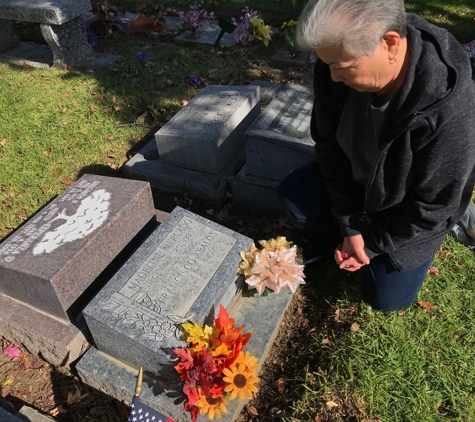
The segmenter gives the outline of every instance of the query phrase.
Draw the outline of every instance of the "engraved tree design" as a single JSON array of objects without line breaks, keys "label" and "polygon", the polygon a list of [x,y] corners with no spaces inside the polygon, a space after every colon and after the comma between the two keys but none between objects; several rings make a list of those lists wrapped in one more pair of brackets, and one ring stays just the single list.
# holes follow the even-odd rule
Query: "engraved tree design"
[{"label": "engraved tree design", "polygon": [[63,244],[71,242],[82,238],[93,232],[105,222],[108,216],[110,193],[103,189],[94,192],[90,195],[82,200],[75,214],[68,216],[65,210],[50,222],[62,219],[67,221],[51,231],[46,233],[42,239],[35,247],[33,251],[34,256],[44,253],[49,253],[56,249]]}]

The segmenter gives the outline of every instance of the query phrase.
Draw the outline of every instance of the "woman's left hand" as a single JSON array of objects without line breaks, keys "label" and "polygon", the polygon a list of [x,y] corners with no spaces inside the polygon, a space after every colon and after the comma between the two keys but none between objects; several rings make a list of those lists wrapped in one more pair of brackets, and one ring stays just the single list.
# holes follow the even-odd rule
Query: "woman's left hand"
[{"label": "woman's left hand", "polygon": [[356,235],[349,237],[345,237],[342,245],[341,245],[336,249],[334,257],[336,262],[342,270],[343,269],[352,272],[359,270],[362,266],[370,264],[370,260],[364,250],[364,241],[362,235]]}]

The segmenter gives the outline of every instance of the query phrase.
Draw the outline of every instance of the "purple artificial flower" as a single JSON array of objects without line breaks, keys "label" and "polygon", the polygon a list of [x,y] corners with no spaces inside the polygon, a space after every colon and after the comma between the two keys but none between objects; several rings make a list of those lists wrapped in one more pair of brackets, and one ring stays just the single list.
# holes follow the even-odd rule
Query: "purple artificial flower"
[{"label": "purple artificial flower", "polygon": [[197,87],[201,84],[201,82],[199,78],[196,75],[192,74],[191,74],[187,80],[187,83],[192,86],[196,88]]},{"label": "purple artificial flower", "polygon": [[139,53],[138,52],[137,61],[139,62],[143,62],[146,58],[150,58],[151,57],[149,53],[145,50]]},{"label": "purple artificial flower", "polygon": [[102,44],[103,40],[95,35],[92,30],[88,30],[86,34],[88,43],[92,46],[94,51],[100,48]]}]

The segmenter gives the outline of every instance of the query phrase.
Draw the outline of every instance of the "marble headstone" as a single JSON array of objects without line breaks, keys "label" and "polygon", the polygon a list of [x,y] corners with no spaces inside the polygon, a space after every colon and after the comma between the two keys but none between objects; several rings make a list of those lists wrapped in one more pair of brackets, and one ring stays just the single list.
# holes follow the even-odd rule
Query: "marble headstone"
[{"label": "marble headstone", "polygon": [[214,86],[210,85],[203,89],[161,129],[155,135],[160,159],[162,163],[213,174],[219,174],[226,165],[236,154],[244,143],[244,133],[260,114],[260,92],[258,86]]},{"label": "marble headstone", "polygon": [[310,125],[313,106],[313,93],[310,87],[297,84],[287,83],[279,92],[263,112],[246,132],[246,140],[247,174],[273,179],[281,180],[292,171],[306,164],[311,161],[314,149],[314,142],[310,135]]},{"label": "marble headstone", "polygon": [[0,293],[53,316],[67,320],[71,318],[71,310],[77,300],[99,275],[136,235],[155,215],[150,185],[145,182],[93,175],[84,175],[8,238],[0,244]]},{"label": "marble headstone", "polygon": [[237,268],[241,260],[239,253],[248,250],[252,243],[251,239],[183,209],[178,206],[150,236],[83,311],[84,316],[98,350],[134,367],[139,367],[168,381],[177,375],[173,368],[174,355],[171,350],[185,345],[180,327],[181,323],[191,320],[200,323],[207,321],[211,324],[219,309],[219,304],[229,308],[242,289],[243,277],[237,275]]}]

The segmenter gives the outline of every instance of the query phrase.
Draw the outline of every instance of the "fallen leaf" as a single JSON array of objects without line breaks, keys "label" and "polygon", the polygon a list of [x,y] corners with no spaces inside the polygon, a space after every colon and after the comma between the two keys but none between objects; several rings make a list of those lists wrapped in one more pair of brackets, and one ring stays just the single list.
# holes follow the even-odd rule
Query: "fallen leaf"
[{"label": "fallen leaf", "polygon": [[96,111],[94,107],[91,105],[89,107],[89,111],[91,114],[95,112]]},{"label": "fallen leaf", "polygon": [[401,311],[396,314],[399,316],[404,316],[405,315],[405,311]]},{"label": "fallen leaf", "polygon": [[252,406],[250,406],[247,408],[247,412],[251,415],[256,416],[260,415],[259,414],[256,408]]},{"label": "fallen leaf", "polygon": [[314,375],[312,373],[308,373],[307,376],[307,380],[311,382],[315,382],[315,380],[316,380]]},{"label": "fallen leaf", "polygon": [[63,184],[68,185],[73,183],[75,181],[71,178],[64,178],[66,179],[62,179],[61,182]]},{"label": "fallen leaf", "polygon": [[276,387],[277,386],[279,393],[283,394],[285,390],[285,381],[282,377],[275,382]]},{"label": "fallen leaf", "polygon": [[439,271],[437,267],[430,267],[428,271],[429,276],[430,275],[439,276]]},{"label": "fallen leaf", "polygon": [[119,106],[114,106],[114,110],[117,111],[118,111],[122,108]]},{"label": "fallen leaf", "polygon": [[10,359],[11,360],[21,355],[21,353],[20,349],[16,347],[12,344],[10,344],[4,349],[3,354],[7,355]]},{"label": "fallen leaf", "polygon": [[185,106],[190,102],[186,100],[182,100],[180,101],[183,106]]},{"label": "fallen leaf", "polygon": [[104,415],[108,410],[106,407],[102,406],[97,406],[92,408],[91,408],[89,412],[92,415],[90,416],[95,416],[95,417]]},{"label": "fallen leaf", "polygon": [[83,395],[82,396],[80,391],[76,386],[76,390],[74,394],[72,393],[68,393],[67,402],[68,405],[72,405],[73,404],[78,403],[88,395],[87,393]]},{"label": "fallen leaf", "polygon": [[214,210],[212,209],[207,209],[206,212],[208,215],[213,215],[214,214]]},{"label": "fallen leaf", "polygon": [[327,401],[326,404],[326,406],[331,407],[329,408],[338,407],[338,404],[333,401],[329,400],[331,401]]},{"label": "fallen leaf", "polygon": [[43,152],[44,155],[49,156],[52,151],[53,147],[48,148],[47,150]]},{"label": "fallen leaf", "polygon": [[331,343],[330,340],[331,339],[325,338],[323,339],[322,339],[321,343],[324,344],[329,344]]},{"label": "fallen leaf", "polygon": [[6,386],[11,384],[15,381],[14,380],[13,378],[8,378],[8,379],[2,382],[2,386]]},{"label": "fallen leaf", "polygon": [[302,308],[298,308],[296,312],[295,313],[296,316],[298,316],[302,314],[303,310]]},{"label": "fallen leaf", "polygon": [[108,161],[107,166],[110,168],[114,170],[115,170],[119,167],[117,165],[111,162],[109,162]]},{"label": "fallen leaf", "polygon": [[43,367],[44,363],[40,360],[39,360],[34,363],[33,363],[31,367],[33,368],[31,369],[39,369]]},{"label": "fallen leaf", "polygon": [[49,412],[51,416],[55,417],[59,414],[67,413],[67,410],[62,407],[62,405],[60,405],[55,408],[51,410]]},{"label": "fallen leaf", "polygon": [[62,169],[60,168],[56,168],[55,173],[58,178],[62,173]]},{"label": "fallen leaf", "polygon": [[4,139],[0,140],[0,146],[4,146],[6,141],[5,137]]},{"label": "fallen leaf", "polygon": [[111,135],[106,138],[109,140],[113,140],[115,137],[112,135]]},{"label": "fallen leaf", "polygon": [[381,422],[381,419],[362,419],[361,422]]},{"label": "fallen leaf", "polygon": [[351,326],[351,330],[354,331],[358,331],[360,329],[360,325],[356,322],[354,322]]},{"label": "fallen leaf", "polygon": [[314,422],[322,422],[322,420],[320,416],[318,415],[317,415],[314,420],[316,421]]},{"label": "fallen leaf", "polygon": [[24,354],[22,354],[20,358],[21,361],[23,365],[25,370],[29,370],[30,368],[30,360],[28,356]]},{"label": "fallen leaf", "polygon": [[64,93],[62,96],[62,98],[66,98],[70,96],[69,95],[68,93]]},{"label": "fallen leaf", "polygon": [[28,219],[28,217],[27,213],[23,211],[20,211],[16,213],[17,217],[21,218],[20,219],[24,221]]},{"label": "fallen leaf", "polygon": [[430,302],[426,301],[419,301],[415,303],[417,304],[417,305],[425,309],[432,309],[438,307]]}]

